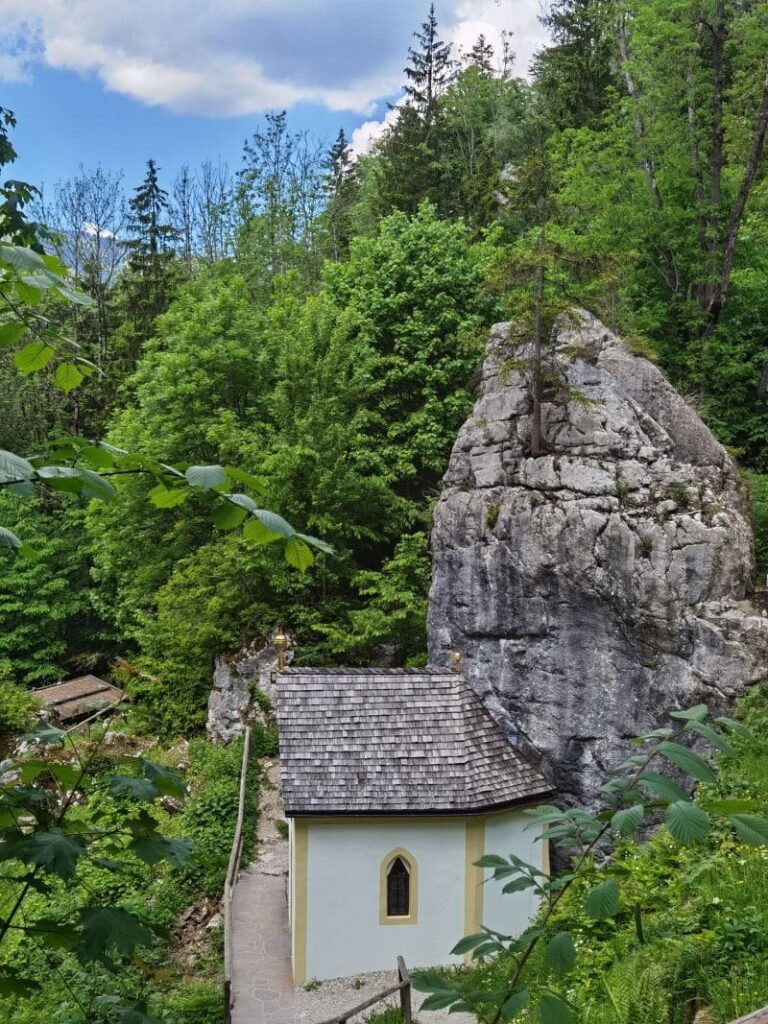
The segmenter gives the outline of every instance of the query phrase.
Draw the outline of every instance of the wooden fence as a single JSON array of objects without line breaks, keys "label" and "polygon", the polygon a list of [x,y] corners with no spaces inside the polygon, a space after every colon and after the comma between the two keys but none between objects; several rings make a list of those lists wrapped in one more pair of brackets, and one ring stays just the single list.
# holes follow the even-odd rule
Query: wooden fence
[{"label": "wooden fence", "polygon": [[245,731],[240,780],[238,811],[234,837],[224,886],[223,901],[224,936],[224,1024],[231,1024],[232,998],[231,994],[232,978],[232,909],[234,894],[240,868],[243,843],[243,827],[246,790],[250,753],[251,730],[248,726]]},{"label": "wooden fence", "polygon": [[412,992],[410,975],[406,967],[403,957],[399,955],[397,959],[398,983],[384,990],[340,1015],[323,1022],[321,1024],[346,1024],[349,1019],[396,993],[400,992],[400,1005],[404,1024],[412,1024]]},{"label": "wooden fence", "polygon": [[765,1007],[732,1022],[732,1024],[768,1024],[768,1007]]}]

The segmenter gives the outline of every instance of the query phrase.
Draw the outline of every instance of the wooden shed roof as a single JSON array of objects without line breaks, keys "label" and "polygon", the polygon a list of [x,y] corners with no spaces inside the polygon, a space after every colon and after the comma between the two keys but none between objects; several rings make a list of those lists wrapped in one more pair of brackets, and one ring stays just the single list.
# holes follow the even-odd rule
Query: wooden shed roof
[{"label": "wooden shed roof", "polygon": [[536,799],[551,792],[551,785],[508,740],[476,693],[460,674],[435,669],[393,670],[290,668],[279,676],[277,702],[283,799],[288,816],[320,815],[439,814],[478,813]]},{"label": "wooden shed roof", "polygon": [[59,719],[64,721],[116,705],[123,699],[123,691],[93,675],[87,675],[35,690],[34,695]]}]

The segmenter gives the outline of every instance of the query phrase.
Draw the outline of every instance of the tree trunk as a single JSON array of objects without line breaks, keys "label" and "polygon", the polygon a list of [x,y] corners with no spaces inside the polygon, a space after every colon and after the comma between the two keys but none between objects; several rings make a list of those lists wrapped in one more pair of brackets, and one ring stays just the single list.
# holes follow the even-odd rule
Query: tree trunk
[{"label": "tree trunk", "polygon": [[705,339],[710,337],[717,328],[727,297],[734,260],[735,248],[746,204],[754,184],[765,143],[766,131],[768,127],[768,69],[764,81],[761,100],[758,110],[752,144],[739,191],[730,213],[721,263],[713,288],[708,308],[708,318],[701,335]]}]

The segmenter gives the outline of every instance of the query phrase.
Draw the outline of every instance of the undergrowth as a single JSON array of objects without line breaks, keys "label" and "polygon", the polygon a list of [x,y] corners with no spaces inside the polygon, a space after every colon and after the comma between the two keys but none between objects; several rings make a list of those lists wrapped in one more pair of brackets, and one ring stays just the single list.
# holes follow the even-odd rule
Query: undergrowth
[{"label": "undergrowth", "polygon": [[[163,863],[150,868],[137,860],[126,870],[117,874],[90,863],[84,871],[83,886],[69,887],[62,882],[30,898],[27,913],[66,921],[83,902],[85,886],[91,899],[110,901],[160,926],[166,938],[134,959],[120,977],[120,996],[146,1000],[150,1016],[167,1024],[220,1024],[223,1015],[222,954],[222,929],[199,928],[197,941],[190,943],[187,935],[178,932],[179,917],[186,907],[199,907],[206,899],[215,907],[223,888],[237,816],[242,740],[221,747],[198,738],[183,746],[151,751],[154,759],[184,772],[190,793],[182,809],[170,805],[158,811],[162,835],[189,838],[195,842],[194,860],[188,867],[173,870]],[[3,965],[23,960],[27,974],[43,986],[34,995],[24,994],[0,1000],[0,1010],[8,1024],[113,1024],[116,1018],[110,1013],[112,979],[99,966],[85,967],[67,950],[42,951],[23,938],[3,945]],[[116,829],[131,808],[104,791],[92,793],[81,813],[96,820],[114,822]],[[246,792],[244,858],[250,855],[258,812],[259,766],[254,756]],[[103,750],[103,772],[110,773],[123,755]]]},{"label": "undergrowth", "polygon": [[[730,832],[717,831],[707,843],[683,848],[663,829],[645,845],[627,841],[613,857],[624,873],[622,910],[615,920],[596,922],[584,913],[585,895],[592,881],[574,884],[557,911],[559,927],[572,933],[578,952],[576,966],[568,977],[567,996],[575,1024],[691,1024],[694,1020],[725,1024],[768,1003],[768,849],[740,845]],[[752,739],[736,739],[736,757],[720,756],[717,784],[700,788],[700,795],[752,797],[758,813],[768,813],[768,691],[755,689],[740,701],[738,715],[753,732]],[[459,970],[476,990],[497,988],[513,967],[508,958],[502,957]],[[523,982],[535,995],[551,981],[542,949],[532,956]],[[640,909],[642,929],[638,931],[635,907]],[[525,1013],[516,1020],[529,1024]]]}]

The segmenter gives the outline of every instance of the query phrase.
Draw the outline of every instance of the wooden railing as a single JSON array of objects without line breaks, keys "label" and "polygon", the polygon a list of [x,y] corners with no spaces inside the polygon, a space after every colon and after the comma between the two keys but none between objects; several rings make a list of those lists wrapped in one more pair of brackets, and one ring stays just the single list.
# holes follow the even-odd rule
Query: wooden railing
[{"label": "wooden railing", "polygon": [[768,1024],[768,1007],[766,1007],[755,1011],[737,1020],[732,1022],[732,1024]]},{"label": "wooden railing", "polygon": [[225,1024],[231,1024],[232,998],[231,994],[232,978],[232,908],[235,888],[239,872],[243,845],[243,828],[246,788],[250,753],[251,727],[246,727],[244,738],[243,755],[241,767],[238,812],[234,837],[224,886],[223,901],[224,936],[224,998],[225,1002],[224,1015]]},{"label": "wooden railing", "polygon": [[411,983],[410,975],[406,967],[403,957],[399,955],[397,959],[398,983],[384,990],[340,1015],[323,1022],[321,1024],[346,1024],[349,1019],[398,992],[400,993],[400,1005],[404,1024],[412,1024]]}]

